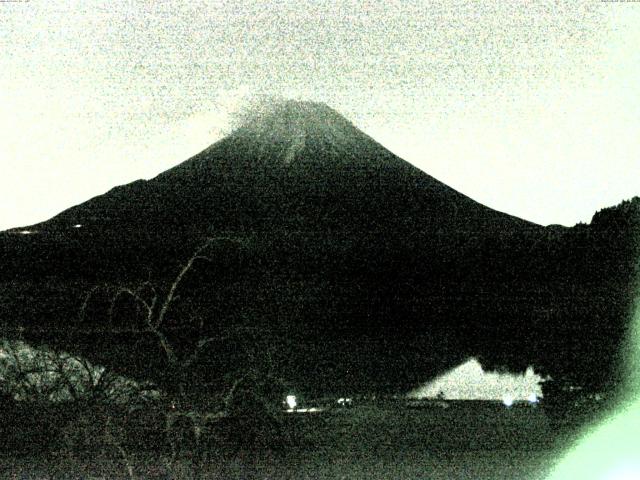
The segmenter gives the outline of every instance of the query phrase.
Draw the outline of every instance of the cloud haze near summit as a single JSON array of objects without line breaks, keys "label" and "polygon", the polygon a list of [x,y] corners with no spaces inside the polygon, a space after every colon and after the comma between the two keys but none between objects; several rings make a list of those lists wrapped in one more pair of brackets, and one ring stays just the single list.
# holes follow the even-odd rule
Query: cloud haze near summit
[{"label": "cloud haze near summit", "polygon": [[226,134],[234,124],[234,113],[256,95],[273,95],[326,102],[395,153],[463,193],[491,207],[543,224],[588,221],[595,210],[638,194],[640,187],[640,101],[633,92],[640,79],[640,62],[638,57],[640,4],[597,2],[388,2],[175,2],[52,2],[1,3],[0,8],[0,203],[0,229],[38,222],[121,183],[152,176],[180,162]]}]

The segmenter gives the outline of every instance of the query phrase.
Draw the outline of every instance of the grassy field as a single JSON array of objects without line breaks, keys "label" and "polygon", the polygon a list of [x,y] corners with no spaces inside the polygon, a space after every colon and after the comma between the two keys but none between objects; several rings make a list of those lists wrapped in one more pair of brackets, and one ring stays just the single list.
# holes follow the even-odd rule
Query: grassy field
[{"label": "grassy field", "polygon": [[568,434],[559,434],[550,423],[542,407],[505,407],[498,403],[461,402],[446,408],[411,409],[392,404],[356,406],[350,409],[337,409],[311,414],[283,414],[283,430],[288,438],[287,444],[273,449],[248,450],[236,449],[211,449],[198,456],[185,451],[172,461],[168,452],[119,451],[115,448],[100,453],[80,452],[66,455],[47,453],[20,456],[0,453],[0,478],[19,479],[83,479],[131,478],[130,471],[135,478],[178,479],[212,478],[229,479],[385,479],[397,478],[430,479],[543,479],[551,470],[560,453],[570,440]]},{"label": "grassy field", "polygon": [[[475,451],[431,451],[427,449],[399,449],[391,447],[383,450],[362,450],[355,452],[347,449],[331,448],[292,450],[285,452],[238,452],[231,455],[223,455],[199,465],[188,459],[182,459],[169,465],[167,459],[146,454],[134,455],[131,459],[135,478],[146,479],[194,479],[198,478],[227,479],[445,479],[544,479],[551,469],[553,462],[549,452],[513,451],[509,450]],[[131,478],[124,463],[114,458],[87,458],[71,461],[44,456],[36,458],[0,458],[3,464],[2,478],[13,479],[90,479]]]}]

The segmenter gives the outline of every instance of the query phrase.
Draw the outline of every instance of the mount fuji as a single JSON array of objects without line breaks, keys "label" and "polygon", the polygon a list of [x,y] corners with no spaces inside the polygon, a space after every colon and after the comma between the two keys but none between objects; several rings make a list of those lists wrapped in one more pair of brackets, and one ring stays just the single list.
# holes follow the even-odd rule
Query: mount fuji
[{"label": "mount fuji", "polygon": [[139,307],[119,304],[115,321],[106,298],[96,298],[87,309],[86,296],[100,286],[125,286],[166,292],[191,255],[206,243],[206,259],[194,265],[182,281],[167,317],[165,336],[186,351],[200,334],[216,339],[194,367],[194,389],[210,383],[234,366],[265,351],[282,377],[306,390],[408,390],[473,355],[485,365],[523,371],[532,364],[539,371],[570,377],[598,388],[613,381],[637,268],[639,199],[597,212],[591,224],[572,227],[542,226],[485,207],[391,153],[331,108],[321,103],[282,101],[249,115],[238,129],[200,153],[152,179],[126,184],[67,210],[42,223],[1,233],[4,301],[0,309],[0,320],[6,333],[81,354],[132,376],[161,380],[166,365],[153,339],[124,333],[122,327],[139,323]]}]

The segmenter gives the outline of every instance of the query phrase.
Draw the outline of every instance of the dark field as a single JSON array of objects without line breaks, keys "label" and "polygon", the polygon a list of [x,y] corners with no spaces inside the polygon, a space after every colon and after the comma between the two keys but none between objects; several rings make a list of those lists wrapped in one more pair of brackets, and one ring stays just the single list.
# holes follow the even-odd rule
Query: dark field
[{"label": "dark field", "polygon": [[[391,447],[382,451],[353,452],[333,447],[314,450],[293,450],[289,452],[238,454],[214,459],[201,466],[194,466],[190,460],[179,461],[171,467],[165,466],[162,459],[148,455],[134,455],[134,478],[179,479],[209,478],[214,479],[449,479],[543,479],[550,470],[551,464],[549,453],[502,450],[431,452],[426,449],[409,451]],[[44,457],[23,459],[3,458],[3,478],[30,479],[52,479],[56,478],[91,479],[129,478],[125,466],[117,459],[88,459],[74,462]]]},{"label": "dark field", "polygon": [[315,413],[283,413],[282,428],[288,442],[277,447],[256,449],[229,447],[210,448],[198,455],[185,450],[172,462],[167,451],[142,451],[107,449],[100,452],[79,451],[70,456],[48,452],[17,455],[4,453],[0,456],[1,478],[31,479],[68,478],[130,478],[129,466],[135,478],[178,479],[182,478],[285,479],[345,478],[372,479],[406,478],[417,479],[542,479],[548,474],[572,437],[571,428],[550,420],[543,406],[516,405],[508,409],[498,402],[450,402],[448,408],[430,407],[417,409],[407,408],[404,402],[378,402],[342,409],[335,408]]}]

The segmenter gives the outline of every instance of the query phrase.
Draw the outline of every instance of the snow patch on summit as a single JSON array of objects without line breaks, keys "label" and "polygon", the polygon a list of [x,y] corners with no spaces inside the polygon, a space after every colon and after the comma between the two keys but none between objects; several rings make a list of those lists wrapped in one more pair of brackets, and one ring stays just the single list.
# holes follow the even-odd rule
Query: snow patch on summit
[{"label": "snow patch on summit", "polygon": [[291,164],[299,153],[312,141],[320,143],[326,151],[340,152],[348,155],[351,151],[355,151],[357,145],[362,144],[362,136],[356,128],[346,119],[327,105],[315,102],[286,100],[260,105],[245,113],[243,117],[243,123],[232,135],[258,141],[260,154],[273,154],[274,146],[278,149],[280,159],[287,165]]},{"label": "snow patch on summit", "polygon": [[288,148],[284,158],[284,163],[287,165],[291,164],[295,158],[298,152],[300,152],[304,149],[306,142],[306,135],[302,135],[294,136]]}]

